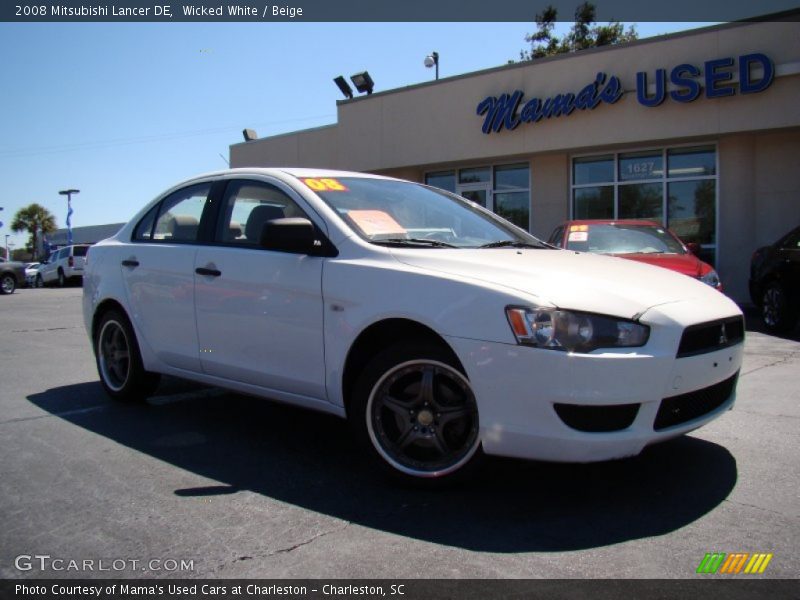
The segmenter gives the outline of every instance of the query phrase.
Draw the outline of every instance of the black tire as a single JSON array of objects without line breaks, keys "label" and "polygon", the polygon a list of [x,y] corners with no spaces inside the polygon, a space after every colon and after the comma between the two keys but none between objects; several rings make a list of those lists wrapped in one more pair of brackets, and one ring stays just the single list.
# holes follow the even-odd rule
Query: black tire
[{"label": "black tire", "polygon": [[161,375],[146,371],[143,366],[137,340],[127,317],[119,311],[111,309],[104,313],[97,327],[94,338],[94,348],[98,373],[102,384],[108,395],[115,399],[125,401],[143,401],[156,390]]},{"label": "black tire", "polygon": [[9,294],[13,294],[16,289],[17,285],[17,281],[13,274],[7,273],[0,276],[0,294],[4,295]]},{"label": "black tire", "polygon": [[771,332],[780,333],[787,333],[792,331],[796,325],[798,320],[798,313],[783,287],[779,282],[773,281],[766,286],[762,296],[761,308],[762,318],[766,328]]},{"label": "black tire", "polygon": [[57,284],[58,282],[58,287],[65,287],[66,283],[66,279],[64,273],[60,268],[58,271],[58,277]]},{"label": "black tire", "polygon": [[394,345],[377,354],[365,367],[356,382],[348,410],[349,420],[359,443],[383,471],[404,482],[427,486],[435,486],[462,478],[475,467],[481,455],[478,407],[469,382],[450,351],[430,343],[411,342]]},{"label": "black tire", "polygon": [[44,286],[44,282],[42,277],[40,273],[36,275],[35,283],[35,287],[38,288],[43,288]]}]

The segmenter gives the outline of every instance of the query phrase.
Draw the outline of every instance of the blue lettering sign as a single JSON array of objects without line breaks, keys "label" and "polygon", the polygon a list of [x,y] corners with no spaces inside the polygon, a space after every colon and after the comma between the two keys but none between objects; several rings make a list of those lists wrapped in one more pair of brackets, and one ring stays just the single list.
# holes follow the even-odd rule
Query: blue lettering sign
[{"label": "blue lettering sign", "polygon": [[570,115],[576,110],[592,110],[602,102],[613,104],[621,98],[624,92],[621,82],[617,76],[611,76],[606,83],[606,74],[601,72],[597,74],[594,82],[584,87],[578,94],[566,93],[543,99],[533,98],[524,103],[521,111],[516,114],[524,94],[518,90],[511,94],[504,93],[498,97],[490,96],[481,101],[477,106],[476,113],[484,118],[482,129],[483,133],[499,132],[504,128],[513,131],[521,122],[535,123],[543,119]]},{"label": "blue lettering sign", "polygon": [[720,85],[718,82],[730,81],[734,75],[729,71],[718,71],[718,69],[723,69],[733,66],[734,62],[734,58],[724,58],[705,62],[705,73],[706,97],[711,98],[730,96],[736,94],[732,85]]},{"label": "blue lettering sign", "polygon": [[[774,77],[774,67],[772,62],[766,55],[759,53],[755,53],[739,57],[739,81],[740,93],[744,94],[760,92],[767,88],[771,84]],[[763,71],[762,77],[758,82],[753,82],[751,75],[751,67],[754,63],[761,64]]]},{"label": "blue lettering sign", "polygon": [[666,72],[663,68],[656,71],[655,84],[656,88],[655,93],[652,97],[648,96],[647,91],[648,85],[646,72],[637,72],[637,101],[644,106],[653,107],[660,105],[665,100],[666,80]]},{"label": "blue lettering sign", "polygon": [[485,114],[484,124],[482,128],[483,133],[488,134],[492,131],[497,132],[504,127],[510,130],[514,129],[519,125],[520,121],[516,114],[517,109],[524,93],[520,91],[516,91],[512,94],[503,94],[498,98],[488,97],[479,104],[476,111],[479,116]]},{"label": "blue lettering sign", "polygon": [[670,97],[676,101],[686,103],[693,101],[699,97],[701,89],[700,85],[694,78],[700,75],[699,69],[692,65],[688,64],[682,64],[677,66],[671,71],[670,78],[671,82],[676,86],[685,88],[682,90],[674,90],[670,92]]}]

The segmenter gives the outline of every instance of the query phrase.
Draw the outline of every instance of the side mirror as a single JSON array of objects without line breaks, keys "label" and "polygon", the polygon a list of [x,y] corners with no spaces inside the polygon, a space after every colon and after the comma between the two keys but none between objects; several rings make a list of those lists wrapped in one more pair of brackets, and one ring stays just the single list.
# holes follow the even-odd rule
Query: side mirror
[{"label": "side mirror", "polygon": [[694,255],[697,255],[701,249],[701,245],[698,243],[694,242],[690,242],[685,244],[689,252]]},{"label": "side mirror", "polygon": [[318,254],[321,247],[314,225],[307,218],[280,218],[267,221],[263,224],[260,240],[260,246],[266,249],[285,252],[304,254]]}]

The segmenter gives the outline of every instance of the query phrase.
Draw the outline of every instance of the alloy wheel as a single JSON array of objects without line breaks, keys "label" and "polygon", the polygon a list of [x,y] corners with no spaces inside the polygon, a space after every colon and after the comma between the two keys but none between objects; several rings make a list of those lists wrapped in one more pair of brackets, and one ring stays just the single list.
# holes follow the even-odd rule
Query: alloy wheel
[{"label": "alloy wheel", "polygon": [[397,365],[385,373],[376,383],[368,400],[366,415],[368,432],[374,447],[389,464],[403,473],[418,477],[439,477],[455,471],[467,463],[480,445],[477,404],[469,383],[459,371],[446,364],[431,360],[414,360]]},{"label": "alloy wheel", "polygon": [[772,285],[765,291],[763,299],[762,316],[766,326],[774,328],[780,326],[781,316],[784,300],[782,289],[777,285]]},{"label": "alloy wheel", "polygon": [[4,294],[10,294],[14,292],[16,286],[13,277],[8,275],[4,276],[0,282],[0,285]]},{"label": "alloy wheel", "polygon": [[124,387],[130,375],[131,366],[129,341],[123,326],[115,320],[109,320],[104,325],[99,334],[97,344],[97,353],[99,360],[100,371],[104,381],[113,391],[120,391]]}]

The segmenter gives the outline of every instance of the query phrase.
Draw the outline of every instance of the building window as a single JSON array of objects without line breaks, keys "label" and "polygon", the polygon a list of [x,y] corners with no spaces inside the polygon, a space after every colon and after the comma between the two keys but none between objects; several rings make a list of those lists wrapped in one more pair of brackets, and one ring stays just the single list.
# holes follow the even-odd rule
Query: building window
[{"label": "building window", "polygon": [[701,245],[700,258],[712,264],[716,262],[717,155],[715,146],[704,145],[599,155],[574,158],[572,162],[572,219],[640,219],[655,220],[670,228],[686,243],[693,242]]},{"label": "building window", "polygon": [[425,184],[456,193],[456,182],[455,171],[442,171],[440,172],[430,173],[426,175]]},{"label": "building window", "polygon": [[530,230],[530,169],[527,163],[518,164],[474,167],[427,173],[425,177],[426,184],[456,193],[491,210],[525,230]]}]

